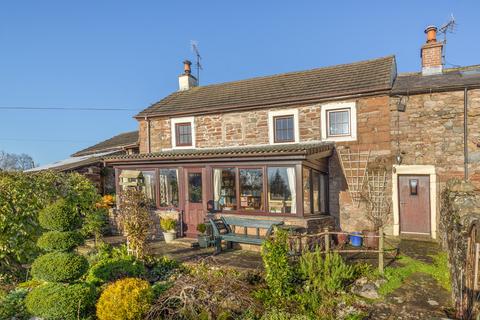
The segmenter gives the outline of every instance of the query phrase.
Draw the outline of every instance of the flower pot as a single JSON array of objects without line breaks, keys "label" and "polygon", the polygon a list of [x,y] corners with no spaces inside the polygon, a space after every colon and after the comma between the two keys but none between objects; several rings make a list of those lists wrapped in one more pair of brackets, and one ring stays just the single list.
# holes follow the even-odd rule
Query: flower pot
[{"label": "flower pot", "polygon": [[379,232],[375,231],[364,230],[363,233],[365,237],[364,238],[364,246],[368,248],[374,249],[378,249],[379,243],[378,233]]},{"label": "flower pot", "polygon": [[341,233],[343,234],[336,234],[336,239],[337,245],[341,247],[345,246],[348,242],[348,236],[349,235]]},{"label": "flower pot", "polygon": [[[353,235],[350,236],[350,241],[351,245],[355,247],[359,247],[362,246],[362,237]],[[356,234],[360,235],[362,233],[360,232],[352,232],[352,234]]]},{"label": "flower pot", "polygon": [[203,248],[207,248],[209,246],[209,242],[210,238],[208,235],[204,235],[202,234],[197,236],[199,245],[199,247]]},{"label": "flower pot", "polygon": [[173,241],[176,237],[176,233],[175,231],[171,231],[169,232],[163,232],[164,239],[166,243],[169,243]]}]

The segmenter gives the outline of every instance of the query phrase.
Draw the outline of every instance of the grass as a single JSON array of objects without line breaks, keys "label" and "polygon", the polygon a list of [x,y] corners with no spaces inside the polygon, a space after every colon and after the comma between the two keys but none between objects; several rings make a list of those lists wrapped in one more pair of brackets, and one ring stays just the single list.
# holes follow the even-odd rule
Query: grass
[{"label": "grass", "polygon": [[416,272],[420,272],[431,276],[445,289],[450,292],[451,291],[450,280],[447,258],[447,254],[445,252],[441,252],[431,256],[434,260],[433,264],[429,264],[404,255],[399,257],[398,261],[402,266],[396,268],[388,267],[385,270],[385,277],[387,281],[379,289],[379,293],[384,296],[385,296],[402,286],[403,282],[411,275]]}]

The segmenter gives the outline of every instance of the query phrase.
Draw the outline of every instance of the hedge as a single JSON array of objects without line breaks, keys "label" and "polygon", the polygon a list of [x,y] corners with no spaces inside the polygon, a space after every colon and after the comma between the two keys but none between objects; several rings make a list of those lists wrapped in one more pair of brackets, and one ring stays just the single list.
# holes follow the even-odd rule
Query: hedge
[{"label": "hedge", "polygon": [[96,309],[96,313],[99,320],[114,320],[118,319],[127,320],[137,320],[145,319],[145,315],[148,311],[150,309],[153,298],[153,291],[149,283],[145,280],[134,278],[126,278],[117,281],[109,285],[102,293],[97,303]]},{"label": "hedge", "polygon": [[69,320],[84,319],[93,315],[95,302],[97,295],[94,287],[84,283],[72,284],[48,283],[32,290],[27,296],[25,303],[28,311],[32,314],[43,319],[56,320]]},{"label": "hedge", "polygon": [[69,251],[73,249],[77,246],[83,243],[83,238],[79,232],[71,231],[63,231],[65,232],[57,231],[50,231],[45,233],[38,239],[37,244],[38,246],[48,252],[57,251]]},{"label": "hedge", "polygon": [[40,225],[44,228],[48,230],[55,231],[71,231],[79,228],[81,223],[80,217],[77,209],[64,199],[60,199],[47,206],[42,210],[40,212],[38,217]]},{"label": "hedge", "polygon": [[103,260],[99,262],[90,268],[87,278],[87,282],[98,285],[108,282],[114,281],[122,278],[129,277],[137,277],[145,275],[146,271],[143,264],[133,259],[115,258],[108,258],[110,259]]},{"label": "hedge", "polygon": [[58,252],[52,252],[39,257],[33,262],[31,271],[32,275],[35,279],[53,282],[71,282],[77,280],[88,271],[88,262],[84,257],[74,253]]}]

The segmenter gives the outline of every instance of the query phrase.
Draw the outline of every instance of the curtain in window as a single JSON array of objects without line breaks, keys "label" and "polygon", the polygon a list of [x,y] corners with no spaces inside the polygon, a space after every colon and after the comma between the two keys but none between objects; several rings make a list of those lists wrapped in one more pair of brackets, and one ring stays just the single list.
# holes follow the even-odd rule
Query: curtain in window
[{"label": "curtain in window", "polygon": [[220,210],[222,203],[220,203],[221,199],[222,178],[222,170],[220,169],[214,169],[214,202],[215,210]]},{"label": "curtain in window", "polygon": [[162,206],[167,206],[169,203],[169,199],[171,199],[170,191],[169,182],[167,174],[162,174],[162,172],[160,172],[160,202]]},{"label": "curtain in window", "polygon": [[295,178],[295,168],[293,167],[288,167],[287,170],[287,175],[288,183],[291,194],[291,213],[296,213],[296,197]]}]

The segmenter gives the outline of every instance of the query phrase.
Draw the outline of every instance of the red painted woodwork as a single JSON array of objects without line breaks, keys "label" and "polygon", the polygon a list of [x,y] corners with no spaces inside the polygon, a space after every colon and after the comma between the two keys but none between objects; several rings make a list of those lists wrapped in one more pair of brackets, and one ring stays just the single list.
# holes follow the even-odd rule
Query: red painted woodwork
[{"label": "red painted woodwork", "polygon": [[431,231],[430,216],[430,180],[429,176],[413,175],[400,175],[398,181],[400,217],[400,233],[407,234],[412,234],[429,235]]},{"label": "red painted woodwork", "polygon": [[199,233],[196,229],[198,224],[203,223],[206,216],[206,187],[205,170],[202,168],[185,168],[185,208],[184,221],[185,233],[187,237],[194,237]]}]

